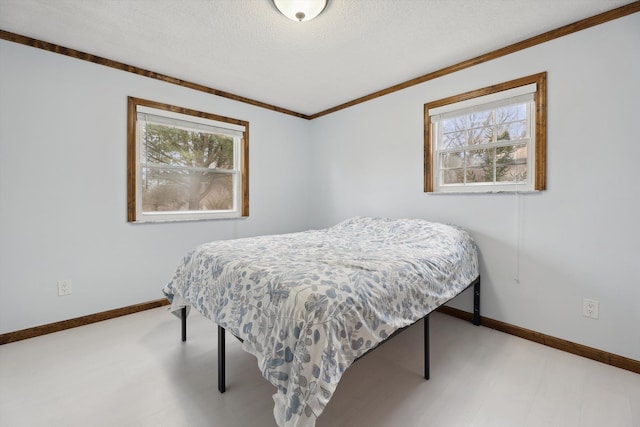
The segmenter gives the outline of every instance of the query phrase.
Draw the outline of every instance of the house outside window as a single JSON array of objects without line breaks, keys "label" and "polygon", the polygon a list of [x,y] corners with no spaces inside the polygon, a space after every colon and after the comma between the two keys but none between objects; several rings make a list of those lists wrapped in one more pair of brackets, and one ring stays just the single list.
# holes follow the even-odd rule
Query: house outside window
[{"label": "house outside window", "polygon": [[128,115],[128,222],[178,221],[244,217],[248,215],[248,122],[165,104],[129,97]]},{"label": "house outside window", "polygon": [[510,191],[531,191],[544,190],[546,186],[546,72],[425,104],[425,192],[444,193],[499,192]]}]

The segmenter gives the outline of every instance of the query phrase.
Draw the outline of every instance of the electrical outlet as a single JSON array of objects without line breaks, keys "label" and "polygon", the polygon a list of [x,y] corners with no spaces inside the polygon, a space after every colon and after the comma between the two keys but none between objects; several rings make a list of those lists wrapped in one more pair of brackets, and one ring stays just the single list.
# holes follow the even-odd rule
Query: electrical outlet
[{"label": "electrical outlet", "polygon": [[72,293],[71,280],[62,280],[57,282],[58,290],[58,296],[64,296],[69,295]]},{"label": "electrical outlet", "polygon": [[598,319],[599,315],[599,301],[590,299],[584,298],[583,303],[583,316]]}]

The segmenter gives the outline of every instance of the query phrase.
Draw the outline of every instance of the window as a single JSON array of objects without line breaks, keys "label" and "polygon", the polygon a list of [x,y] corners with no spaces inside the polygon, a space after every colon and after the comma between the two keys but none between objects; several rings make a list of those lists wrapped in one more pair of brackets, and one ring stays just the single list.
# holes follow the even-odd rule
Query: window
[{"label": "window", "polygon": [[424,104],[425,121],[425,192],[452,193],[520,191],[544,190],[546,186],[546,72]]},{"label": "window", "polygon": [[248,122],[145,100],[128,97],[128,222],[137,222],[192,220],[241,217],[248,215]]}]

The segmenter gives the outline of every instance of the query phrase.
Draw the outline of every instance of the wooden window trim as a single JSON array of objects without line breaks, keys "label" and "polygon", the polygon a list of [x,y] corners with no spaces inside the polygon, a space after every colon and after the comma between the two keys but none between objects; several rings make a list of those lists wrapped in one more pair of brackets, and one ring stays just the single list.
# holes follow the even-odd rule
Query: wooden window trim
[{"label": "wooden window trim", "polygon": [[244,136],[241,142],[241,151],[240,155],[241,161],[240,171],[241,177],[240,191],[242,191],[241,198],[240,217],[249,217],[249,122],[191,109],[133,97],[128,97],[127,116],[127,216],[128,222],[136,222],[137,175],[137,147],[136,132],[137,106],[143,106],[223,122],[245,127]]},{"label": "wooden window trim", "polygon": [[429,115],[429,110],[438,107],[483,96],[534,83],[538,85],[533,97],[536,106],[535,117],[536,124],[535,147],[535,165],[534,190],[541,191],[546,189],[546,92],[547,72],[532,75],[452,96],[424,104],[424,192],[434,193],[434,174],[433,167],[434,145],[431,139],[433,124]]}]

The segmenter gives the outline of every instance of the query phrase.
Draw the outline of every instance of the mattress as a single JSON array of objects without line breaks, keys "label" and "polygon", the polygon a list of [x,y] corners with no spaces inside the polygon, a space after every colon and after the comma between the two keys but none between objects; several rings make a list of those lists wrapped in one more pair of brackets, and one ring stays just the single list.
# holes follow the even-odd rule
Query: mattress
[{"label": "mattress", "polygon": [[277,424],[282,427],[312,427],[332,396],[343,373],[357,358],[376,346],[398,329],[412,324],[458,294],[479,276],[477,249],[470,235],[459,227],[417,219],[396,219],[355,217],[329,228],[295,233],[212,242],[201,245],[186,256],[163,291],[172,303],[172,311],[185,306],[192,307],[212,321],[243,340],[243,348],[256,356],[261,374],[276,387],[274,414]]}]

